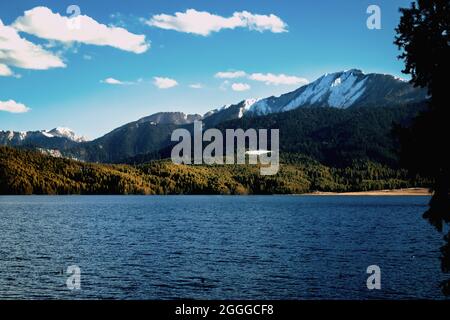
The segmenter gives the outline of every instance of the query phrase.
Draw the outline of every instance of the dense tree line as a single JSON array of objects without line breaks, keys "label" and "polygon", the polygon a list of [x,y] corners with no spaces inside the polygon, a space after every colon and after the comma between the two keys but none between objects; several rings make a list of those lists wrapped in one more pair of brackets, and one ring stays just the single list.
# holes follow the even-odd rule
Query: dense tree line
[{"label": "dense tree line", "polygon": [[244,117],[236,120],[225,122],[219,125],[219,129],[233,128],[280,129],[280,146],[282,153],[298,153],[306,155],[328,166],[335,167],[342,167],[351,166],[354,160],[368,160],[385,164],[391,166],[399,166],[399,144],[393,132],[393,125],[408,125],[417,114],[426,107],[424,103],[405,105],[395,105],[395,107],[364,107],[344,109],[330,108],[300,108],[290,111],[259,117]]},{"label": "dense tree line", "polygon": [[314,191],[324,191],[337,192],[425,186],[429,183],[419,178],[415,179],[408,178],[406,171],[392,169],[386,166],[367,161],[355,162],[352,166],[343,168],[333,168],[325,166],[303,155],[288,155],[284,158],[278,174],[273,176],[261,176],[258,166],[242,165],[198,165],[194,166],[176,165],[166,160],[154,161],[139,165],[116,165],[85,163],[63,158],[55,158],[33,151],[22,150],[6,147],[0,147],[0,194],[296,194]]},{"label": "dense tree line", "polygon": [[[204,128],[233,129],[280,129],[280,148],[283,153],[299,153],[304,154],[328,166],[335,167],[341,167],[350,166],[354,160],[369,160],[393,166],[399,165],[399,157],[398,152],[400,145],[392,132],[393,124],[407,126],[418,113],[426,107],[425,103],[402,105],[396,103],[391,107],[363,106],[344,109],[319,107],[305,108],[300,108],[286,112],[271,114],[264,116],[246,116],[242,118],[218,123],[205,119]],[[96,140],[71,146],[42,147],[46,149],[59,149],[65,156],[92,162],[137,164],[169,157],[174,144],[169,137],[175,128],[184,128],[193,131],[193,124],[180,125],[168,124],[154,124],[137,121],[123,126]]]}]

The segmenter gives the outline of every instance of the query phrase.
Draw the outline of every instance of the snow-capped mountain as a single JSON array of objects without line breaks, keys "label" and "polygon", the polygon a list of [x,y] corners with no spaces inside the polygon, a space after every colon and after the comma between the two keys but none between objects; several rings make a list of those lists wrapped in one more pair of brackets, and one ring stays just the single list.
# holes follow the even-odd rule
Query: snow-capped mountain
[{"label": "snow-capped mountain", "polygon": [[71,129],[63,127],[58,127],[48,131],[42,131],[43,134],[48,137],[55,137],[66,138],[75,142],[83,142],[87,141],[87,138],[83,136],[76,135]]},{"label": "snow-capped mountain", "polygon": [[302,107],[330,107],[339,108],[362,107],[380,107],[411,103],[425,100],[427,95],[426,90],[415,88],[407,82],[391,75],[379,74],[365,74],[360,70],[353,69],[324,75],[312,83],[305,85],[294,91],[277,97],[271,97],[258,100],[248,108],[248,113],[255,115],[264,115],[272,113],[287,111]]},{"label": "snow-capped mountain", "polygon": [[84,137],[76,135],[73,131],[67,128],[59,127],[51,130],[33,131],[24,131],[20,132],[12,131],[0,131],[0,145],[20,146],[35,145],[43,146],[53,148],[58,148],[64,146],[69,146],[78,143],[87,141],[88,140]]},{"label": "snow-capped mountain", "polygon": [[206,124],[208,126],[213,126],[219,123],[230,120],[238,119],[243,117],[245,113],[249,110],[251,106],[255,104],[259,99],[246,99],[236,104],[226,105],[220,108],[212,110],[204,115],[202,119]]}]

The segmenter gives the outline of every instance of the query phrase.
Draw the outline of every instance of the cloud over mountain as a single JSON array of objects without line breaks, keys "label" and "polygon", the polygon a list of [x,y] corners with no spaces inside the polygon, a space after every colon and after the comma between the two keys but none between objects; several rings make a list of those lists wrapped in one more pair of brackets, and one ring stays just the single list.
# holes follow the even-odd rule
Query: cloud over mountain
[{"label": "cloud over mountain", "polygon": [[7,100],[9,101],[0,101],[0,111],[10,112],[11,113],[23,113],[27,112],[32,109],[25,106],[24,104],[16,102],[17,101],[11,100]]},{"label": "cloud over mountain", "polygon": [[232,90],[240,92],[242,91],[246,91],[251,89],[251,86],[249,84],[243,83],[233,83],[231,87],[232,89]]},{"label": "cloud over mountain", "polygon": [[295,76],[290,76],[283,74],[276,75],[271,73],[264,74],[262,73],[254,73],[249,76],[249,79],[256,81],[263,82],[268,85],[302,85],[310,83],[307,79]]}]

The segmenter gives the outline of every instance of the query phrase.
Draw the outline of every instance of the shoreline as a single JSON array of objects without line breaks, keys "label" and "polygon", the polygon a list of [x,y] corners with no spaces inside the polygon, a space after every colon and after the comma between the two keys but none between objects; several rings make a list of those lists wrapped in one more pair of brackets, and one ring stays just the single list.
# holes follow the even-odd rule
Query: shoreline
[{"label": "shoreline", "polygon": [[61,196],[65,197],[88,196],[251,196],[316,196],[432,196],[432,194],[428,188],[405,188],[403,189],[391,189],[367,191],[343,192],[329,192],[317,191],[308,193],[292,194],[216,194],[154,194],[150,195],[138,194],[58,194],[26,194],[28,195],[20,194],[0,194],[0,197],[9,196],[45,196],[56,197]]},{"label": "shoreline", "polygon": [[319,191],[306,194],[307,195],[321,196],[325,196],[329,195],[332,196],[432,196],[432,194],[428,188],[406,188],[404,189],[391,189],[368,191],[346,192],[338,193],[340,192],[321,192]]}]

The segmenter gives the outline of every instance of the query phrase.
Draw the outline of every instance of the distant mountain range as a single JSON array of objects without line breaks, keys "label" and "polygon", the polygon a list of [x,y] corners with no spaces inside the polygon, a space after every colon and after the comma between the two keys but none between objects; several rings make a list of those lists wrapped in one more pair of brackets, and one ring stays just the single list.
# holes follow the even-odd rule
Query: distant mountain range
[{"label": "distant mountain range", "polygon": [[[363,135],[371,131],[370,125],[383,131],[375,134],[379,139],[388,134],[393,122],[407,121],[416,114],[427,97],[426,90],[414,87],[404,80],[385,74],[365,74],[359,70],[353,69],[324,75],[315,81],[278,97],[270,97],[262,99],[249,99],[230,105],[215,109],[203,115],[188,115],[181,112],[160,112],[124,125],[97,139],[89,141],[66,128],[58,128],[48,131],[16,132],[8,131],[0,131],[0,145],[19,146],[40,149],[49,153],[86,161],[99,162],[120,162],[141,155],[150,155],[144,159],[163,156],[165,150],[171,146],[170,136],[173,130],[179,127],[189,128],[194,121],[202,120],[206,127],[248,127],[249,123],[257,127],[276,127],[280,129],[281,139],[281,148],[290,152],[308,152],[305,141],[309,141],[313,149],[309,150],[311,154],[320,154],[319,159],[326,158],[326,153],[322,152],[328,146],[340,147],[335,143],[347,144],[338,135],[344,133],[350,141],[361,134],[370,141],[359,143],[376,145],[386,143]],[[347,123],[352,119],[364,125],[355,129],[355,123]],[[371,124],[364,120],[364,116],[375,118]],[[351,145],[346,147],[361,149],[362,145]],[[361,157],[371,157],[366,151]],[[385,148],[393,147],[389,142]],[[398,110],[383,111],[387,108]],[[347,128],[354,128],[354,133]],[[330,135],[334,131],[337,136]],[[318,153],[317,148],[323,150]],[[329,127],[324,127],[325,122]],[[324,136],[325,129],[328,133]]]},{"label": "distant mountain range", "polygon": [[87,141],[85,137],[76,135],[72,130],[62,127],[58,127],[50,130],[18,132],[8,131],[0,131],[0,145],[17,146],[23,146],[36,147],[48,149],[60,149],[62,150],[70,148]]}]

